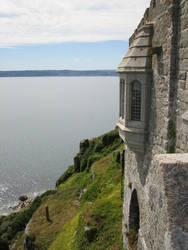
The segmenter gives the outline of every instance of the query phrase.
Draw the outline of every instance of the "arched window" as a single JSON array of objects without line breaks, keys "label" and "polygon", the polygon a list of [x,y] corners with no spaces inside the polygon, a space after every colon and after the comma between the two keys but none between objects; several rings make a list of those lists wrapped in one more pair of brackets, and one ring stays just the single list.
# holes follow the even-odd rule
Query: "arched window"
[{"label": "arched window", "polygon": [[136,190],[134,190],[131,197],[129,212],[129,230],[126,235],[127,235],[129,245],[131,249],[137,249],[138,236],[138,232],[140,227],[140,216],[139,205],[138,201],[137,194]]},{"label": "arched window", "polygon": [[132,84],[131,89],[131,120],[136,121],[140,121],[141,117],[141,85],[138,81],[134,81]]},{"label": "arched window", "polygon": [[138,202],[137,193],[135,189],[134,189],[133,193],[132,193],[130,205],[129,218],[129,229],[135,229],[137,231],[139,230],[140,224],[140,217],[139,206]]}]

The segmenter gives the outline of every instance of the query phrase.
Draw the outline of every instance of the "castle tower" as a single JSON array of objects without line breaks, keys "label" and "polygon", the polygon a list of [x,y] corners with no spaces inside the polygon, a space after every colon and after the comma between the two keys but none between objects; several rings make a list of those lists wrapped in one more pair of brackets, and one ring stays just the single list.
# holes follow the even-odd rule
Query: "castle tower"
[{"label": "castle tower", "polygon": [[122,224],[124,245],[125,249],[154,250],[188,250],[188,244],[188,0],[151,0],[150,7],[146,11],[143,18],[129,41],[129,50],[118,67],[117,71],[120,76],[120,97],[118,126],[120,135],[125,143],[125,158],[123,220]]}]

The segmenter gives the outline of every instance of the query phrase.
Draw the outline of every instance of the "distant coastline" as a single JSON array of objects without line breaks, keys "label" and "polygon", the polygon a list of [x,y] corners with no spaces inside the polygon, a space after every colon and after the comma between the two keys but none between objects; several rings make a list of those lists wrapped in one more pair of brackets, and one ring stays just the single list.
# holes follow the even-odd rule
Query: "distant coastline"
[{"label": "distant coastline", "polygon": [[0,71],[0,77],[42,77],[49,76],[47,77],[54,76],[75,77],[83,76],[118,76],[117,72],[114,70],[26,70],[22,71]]}]

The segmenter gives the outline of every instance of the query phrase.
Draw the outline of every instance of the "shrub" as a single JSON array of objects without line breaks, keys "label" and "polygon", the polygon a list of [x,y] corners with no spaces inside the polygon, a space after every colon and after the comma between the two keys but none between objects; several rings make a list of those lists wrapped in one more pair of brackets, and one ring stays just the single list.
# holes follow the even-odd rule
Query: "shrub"
[{"label": "shrub", "polygon": [[98,140],[95,145],[94,150],[96,152],[101,152],[104,147],[104,144],[102,142],[102,138],[98,139]]},{"label": "shrub", "polygon": [[102,155],[100,154],[94,154],[90,156],[89,157],[87,163],[87,170],[89,170],[92,164],[96,161],[97,161],[102,158]]},{"label": "shrub", "polygon": [[0,250],[9,250],[9,246],[8,241],[1,239],[0,240]]},{"label": "shrub", "polygon": [[82,197],[83,202],[87,201],[92,202],[97,198],[99,191],[99,184],[97,180],[96,182],[95,182],[91,185],[89,187],[85,193],[83,195],[83,199]]},{"label": "shrub", "polygon": [[40,197],[42,199],[43,199],[48,196],[53,194],[57,193],[57,190],[47,190],[47,191],[41,194]]},{"label": "shrub", "polygon": [[106,146],[112,144],[115,139],[118,138],[119,138],[119,134],[117,129],[115,130],[114,130],[109,133],[104,134],[102,137],[102,142],[104,146]]}]

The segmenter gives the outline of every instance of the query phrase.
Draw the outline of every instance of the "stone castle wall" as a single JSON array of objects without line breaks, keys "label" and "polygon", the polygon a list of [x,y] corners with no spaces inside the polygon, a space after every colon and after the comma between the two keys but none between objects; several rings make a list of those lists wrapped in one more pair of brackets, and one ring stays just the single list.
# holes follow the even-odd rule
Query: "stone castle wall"
[{"label": "stone castle wall", "polygon": [[183,120],[183,116],[187,116],[184,118],[188,119],[188,113],[187,115],[185,114],[187,110],[188,104],[188,13],[188,1],[181,1],[179,11],[178,37],[179,36],[177,47],[178,45],[178,50],[177,55],[178,53],[177,68],[177,93],[176,116],[176,129],[177,133],[176,142],[176,151],[179,152],[188,152],[188,132],[186,128],[187,122]]},{"label": "stone castle wall", "polygon": [[[131,228],[130,222],[131,216],[132,199],[134,191],[136,191],[139,205],[139,230],[138,249],[162,249],[182,249],[188,249],[188,243],[186,240],[188,231],[187,227],[180,225],[182,221],[179,219],[173,221],[172,215],[176,217],[176,213],[180,212],[180,217],[186,214],[182,211],[178,211],[179,207],[172,208],[175,200],[182,205],[188,198],[185,193],[178,201],[178,192],[183,192],[183,186],[187,193],[188,187],[180,185],[178,190],[174,190],[174,200],[173,200],[171,191],[167,192],[169,186],[167,181],[173,181],[174,186],[179,185],[181,181],[185,184],[188,179],[188,154],[183,161],[183,169],[178,168],[177,161],[181,162],[181,159],[175,154],[173,162],[164,163],[164,156],[155,156],[159,154],[166,154],[166,158],[169,158],[167,153],[188,153],[188,120],[186,120],[188,107],[188,16],[188,0],[152,0],[150,6],[146,11],[143,18],[134,33],[130,39],[130,44],[132,43],[140,28],[147,23],[153,23],[152,51],[160,51],[152,54],[152,61],[153,79],[151,89],[151,105],[149,118],[148,135],[145,143],[146,147],[144,154],[134,152],[125,144],[125,179],[124,186],[123,227],[124,245],[127,249],[131,249],[128,242],[127,234]],[[177,173],[178,179],[171,173],[171,168]],[[177,169],[180,169],[179,175]]]}]

